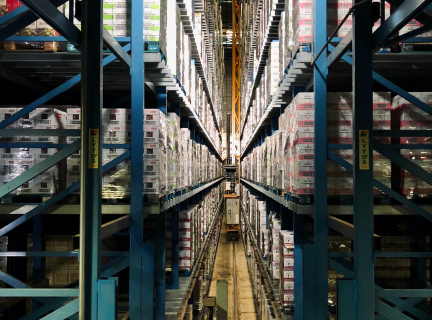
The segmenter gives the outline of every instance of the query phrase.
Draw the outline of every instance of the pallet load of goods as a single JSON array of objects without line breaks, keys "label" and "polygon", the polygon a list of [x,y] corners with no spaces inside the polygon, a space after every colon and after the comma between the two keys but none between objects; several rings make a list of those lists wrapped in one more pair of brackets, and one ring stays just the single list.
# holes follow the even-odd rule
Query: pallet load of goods
[{"label": "pallet load of goods", "polygon": [[[263,289],[262,282],[262,277],[268,276],[261,274],[259,266],[261,264],[266,268],[273,285],[279,287],[279,294],[276,298],[283,309],[292,309],[294,305],[294,231],[282,230],[280,217],[278,212],[270,211],[268,217],[266,209],[266,201],[261,201],[244,186],[242,186],[242,209],[243,213],[242,228],[244,235],[244,239],[245,251],[247,255],[249,268],[253,285],[257,306],[261,311],[265,310],[260,300],[260,293]],[[252,240],[248,234],[249,227],[252,235]],[[253,255],[256,250],[259,252],[258,256]],[[265,221],[268,219],[268,227]]]},{"label": "pallet load of goods", "polygon": [[[243,164],[243,172],[247,174],[245,178],[252,180],[260,184],[278,189],[289,195],[299,198],[314,195],[314,149],[315,105],[313,93],[299,93],[287,107],[284,112],[279,118],[279,130],[275,131],[272,136],[266,137],[264,144],[255,148],[245,158]],[[349,145],[353,144],[353,123],[352,119],[353,103],[351,93],[327,93],[327,135],[329,144]],[[328,162],[328,194],[336,196],[352,195],[352,173],[333,162]],[[390,130],[391,122],[391,94],[387,92],[375,92],[373,96],[373,130]],[[391,174],[391,162],[374,150],[374,177],[387,186],[390,186]],[[331,150],[352,164],[353,158],[352,149],[345,149]],[[380,138],[381,143],[390,143],[390,138]],[[382,194],[379,190],[375,189],[375,194]]]},{"label": "pallet load of goods", "polygon": [[[190,139],[190,131],[186,129],[180,129],[180,118],[175,114],[169,112],[167,116],[157,109],[145,109],[144,132],[144,173],[143,180],[145,202],[154,202],[156,198],[213,180],[221,175],[221,166],[215,155],[211,155],[207,147]],[[2,170],[0,176],[2,185],[12,180],[30,168],[44,160],[56,152],[57,148],[19,148],[19,143],[34,142],[53,144],[75,142],[80,137],[59,137],[55,135],[55,129],[81,129],[81,109],[73,106],[56,106],[56,108],[39,108],[31,112],[11,125],[6,129],[53,129],[53,135],[44,137],[2,137],[1,142],[16,143],[17,148],[4,148],[0,150]],[[80,152],[78,151],[67,158],[66,163],[61,163],[53,167],[29,181],[10,193],[10,195],[45,195],[50,196],[79,181],[81,165]],[[130,109],[103,109],[102,118],[102,144],[125,144],[130,143],[131,135],[131,118]],[[130,160],[126,160],[103,175],[102,199],[127,199],[130,195]],[[112,148],[102,150],[102,164],[105,165],[128,150]],[[0,121],[19,111],[22,107],[1,107],[0,112]]]}]

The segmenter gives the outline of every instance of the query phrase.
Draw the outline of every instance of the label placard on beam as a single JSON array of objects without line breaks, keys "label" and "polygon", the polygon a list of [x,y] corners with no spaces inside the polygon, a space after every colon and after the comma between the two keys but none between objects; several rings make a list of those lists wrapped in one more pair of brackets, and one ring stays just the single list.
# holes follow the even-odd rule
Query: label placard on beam
[{"label": "label placard on beam", "polygon": [[97,129],[89,129],[89,137],[90,135],[89,144],[89,151],[90,149],[89,156],[89,168],[93,169],[97,169],[98,168],[99,148],[99,130]]},{"label": "label placard on beam", "polygon": [[370,155],[369,152],[369,130],[359,130],[359,169],[362,170],[369,170],[370,168],[369,163],[369,159]]}]

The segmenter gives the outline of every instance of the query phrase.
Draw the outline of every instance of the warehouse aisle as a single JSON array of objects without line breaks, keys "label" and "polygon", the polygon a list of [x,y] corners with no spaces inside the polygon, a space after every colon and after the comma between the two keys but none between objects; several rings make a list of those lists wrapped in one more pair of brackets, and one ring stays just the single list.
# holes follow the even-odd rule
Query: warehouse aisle
[{"label": "warehouse aisle", "polygon": [[235,242],[236,263],[237,277],[237,309],[240,317],[234,318],[234,307],[233,303],[234,299],[233,276],[233,248],[232,241],[228,241],[225,235],[225,217],[224,220],[220,236],[217,252],[214,270],[212,276],[210,287],[209,296],[216,296],[216,285],[217,279],[226,279],[228,283],[229,304],[228,317],[229,320],[233,320],[237,319],[242,320],[255,320],[256,316],[253,298],[253,293],[247,266],[247,261],[245,256],[244,247],[241,239]]}]

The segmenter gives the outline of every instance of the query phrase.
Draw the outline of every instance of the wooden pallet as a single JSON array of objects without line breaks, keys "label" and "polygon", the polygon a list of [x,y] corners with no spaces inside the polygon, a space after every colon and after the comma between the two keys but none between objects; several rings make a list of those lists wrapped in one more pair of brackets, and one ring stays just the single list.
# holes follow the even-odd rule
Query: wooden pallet
[{"label": "wooden pallet", "polygon": [[22,45],[24,44],[13,42],[7,41],[3,43],[3,50],[1,51],[16,52],[45,52],[50,53],[59,51],[58,50],[58,43],[53,41],[45,42],[43,42],[43,49],[42,46],[42,41],[40,47],[40,49],[35,48],[34,46],[28,45]]}]

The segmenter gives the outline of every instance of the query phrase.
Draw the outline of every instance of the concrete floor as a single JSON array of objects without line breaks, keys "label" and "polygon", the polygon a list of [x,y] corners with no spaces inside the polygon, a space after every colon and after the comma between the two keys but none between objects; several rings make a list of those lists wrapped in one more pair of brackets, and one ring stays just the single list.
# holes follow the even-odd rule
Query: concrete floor
[{"label": "concrete floor", "polygon": [[234,317],[234,308],[233,271],[233,254],[232,241],[229,241],[225,235],[226,231],[224,220],[218,246],[215,264],[211,282],[209,296],[216,296],[216,283],[217,279],[226,279],[228,283],[229,304],[228,305],[228,320],[256,320],[256,314],[253,299],[253,293],[243,245],[241,238],[235,243],[237,278],[237,295],[238,317]]}]

